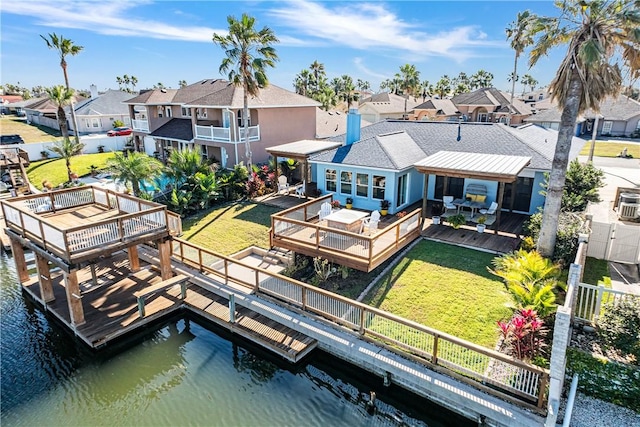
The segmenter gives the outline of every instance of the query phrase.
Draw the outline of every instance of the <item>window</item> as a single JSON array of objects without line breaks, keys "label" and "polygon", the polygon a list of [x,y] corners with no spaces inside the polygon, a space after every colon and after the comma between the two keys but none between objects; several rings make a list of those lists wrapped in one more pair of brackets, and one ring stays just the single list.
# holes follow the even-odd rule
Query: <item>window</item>
[{"label": "window", "polygon": [[602,130],[602,134],[610,134],[612,129],[613,123],[612,121],[604,121],[603,123]]},{"label": "window", "polygon": [[181,111],[182,117],[191,117],[191,109],[187,107],[181,107]]},{"label": "window", "polygon": [[197,118],[207,118],[207,110],[204,108],[201,109],[199,108],[196,109]]},{"label": "window", "polygon": [[[243,114],[243,110],[239,110],[237,115],[238,125],[239,127],[243,127],[244,125],[243,121],[242,120]],[[250,111],[249,109],[248,118],[247,122],[248,121],[247,125],[250,126],[251,126],[251,116]]]},{"label": "window", "polygon": [[369,176],[370,175],[366,174],[357,173],[356,176],[356,195],[359,196],[364,197],[368,197],[368,180]]},{"label": "window", "polygon": [[543,100],[544,98],[544,94],[539,94],[538,99],[539,100]]},{"label": "window", "polygon": [[101,128],[101,119],[99,118],[92,118],[92,127],[95,128]]},{"label": "window", "polygon": [[230,111],[226,110],[225,109],[222,113],[222,116],[223,128],[229,128],[230,126]]},{"label": "window", "polygon": [[383,200],[385,196],[385,189],[386,177],[382,176],[378,176],[374,175],[373,178],[373,186],[372,188],[373,192],[372,197],[375,199]]},{"label": "window", "polygon": [[342,171],[341,174],[341,184],[340,193],[343,194],[351,195],[352,193],[352,187],[353,173],[349,171]]},{"label": "window", "polygon": [[165,108],[166,116],[167,118],[171,118],[172,116],[172,110],[170,106],[166,106]]},{"label": "window", "polygon": [[326,191],[331,192],[335,192],[337,187],[337,174],[336,170],[331,169],[327,169],[325,172],[325,183]]},{"label": "window", "polygon": [[407,197],[407,177],[408,179],[407,173],[398,177],[397,185],[396,202],[396,206],[400,206],[406,203]]},{"label": "window", "polygon": [[163,107],[161,106],[157,106],[157,113],[159,118],[162,118],[163,116]]}]

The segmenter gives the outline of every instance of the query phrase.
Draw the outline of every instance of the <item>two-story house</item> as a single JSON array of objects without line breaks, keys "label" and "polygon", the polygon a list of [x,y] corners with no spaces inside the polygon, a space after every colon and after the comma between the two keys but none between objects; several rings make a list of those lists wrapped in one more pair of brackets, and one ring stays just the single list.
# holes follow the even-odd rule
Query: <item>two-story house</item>
[{"label": "two-story house", "polygon": [[253,163],[266,162],[270,156],[265,149],[271,146],[304,139],[314,139],[316,135],[316,107],[320,104],[313,100],[273,85],[261,89],[258,96],[249,98],[249,134],[245,136],[242,118],[243,114],[243,88],[221,79],[206,79],[179,89],[160,89],[144,92],[127,102],[134,132],[133,138],[136,148],[165,159],[172,149],[194,148],[210,159],[215,159],[223,167],[232,167],[241,162],[248,163],[245,148],[246,137],[250,141]]},{"label": "two-story house", "polygon": [[[474,91],[457,95],[451,99],[466,121],[476,122],[505,123],[509,122],[508,118],[509,114],[510,94],[504,93],[495,88],[481,88]],[[514,96],[512,108],[510,124],[515,125],[522,124],[523,119],[531,115],[532,111],[531,107],[515,97]]]}]

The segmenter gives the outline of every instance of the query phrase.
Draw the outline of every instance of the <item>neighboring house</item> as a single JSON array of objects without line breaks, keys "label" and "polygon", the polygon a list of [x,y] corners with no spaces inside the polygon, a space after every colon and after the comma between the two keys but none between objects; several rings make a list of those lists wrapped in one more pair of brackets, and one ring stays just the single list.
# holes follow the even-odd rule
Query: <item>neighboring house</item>
[{"label": "neighboring house", "polygon": [[432,98],[415,107],[411,113],[412,119],[426,121],[436,121],[457,120],[459,113],[458,109],[454,103],[449,99],[442,99]]},{"label": "neighboring house", "polygon": [[[498,200],[499,181],[504,183],[502,205],[503,210],[532,214],[545,203],[540,192],[545,173],[551,170],[558,132],[532,125],[524,125],[517,128],[496,124],[408,121],[384,121],[362,128],[360,136],[338,148],[314,155],[309,158],[314,181],[321,192],[334,192],[335,198],[345,203],[347,197],[353,198],[355,207],[368,210],[380,209],[380,202],[385,199],[391,203],[389,211],[395,213],[422,199],[425,179],[416,166],[426,160],[439,158],[443,172],[449,167],[448,173],[429,175],[427,196],[428,200],[441,200],[444,194],[462,198],[470,184],[484,186],[487,192],[486,205]],[[503,170],[487,171],[493,160],[522,165],[520,169],[510,170],[511,175],[505,177]],[[574,137],[570,159],[576,158],[585,141]],[[468,159],[471,171],[455,170],[456,161],[463,157]],[[331,140],[345,142],[345,135]]]},{"label": "neighboring house", "polygon": [[534,91],[524,93],[516,96],[517,98],[535,110],[540,110],[544,109],[549,108],[550,93],[547,87],[543,87]]},{"label": "neighboring house", "polygon": [[[48,127],[53,129],[60,130],[57,115],[57,105],[46,96],[43,96],[26,101],[26,104],[22,107],[26,116],[27,122]],[[72,125],[72,121],[70,113],[68,113],[68,109],[66,109],[67,126],[71,134]],[[74,97],[74,104],[85,102],[85,98],[76,94]]]},{"label": "neighboring house", "polygon": [[[74,109],[79,130],[79,134],[96,133],[104,133],[114,128],[113,122],[117,120],[123,122],[125,126],[131,126],[131,121],[129,114],[129,108],[124,102],[135,96],[129,93],[117,90],[109,90],[99,95],[95,85],[91,85],[91,98],[74,105]],[[66,108],[67,117],[70,117],[70,108]],[[70,119],[70,129],[73,129],[73,124]]]},{"label": "neighboring house", "polygon": [[[324,139],[344,134],[346,132],[347,120],[347,113],[335,110],[330,111],[326,111],[320,108],[317,108],[316,113],[316,139]],[[367,126],[372,123],[362,119],[360,127]]]},{"label": "neighboring house", "polygon": [[426,101],[421,97],[416,97],[410,96],[409,98],[391,93],[383,92],[361,100],[358,109],[363,120],[373,123],[388,119],[402,119],[405,112],[405,100],[407,114],[416,106]]},{"label": "neighboring house", "polygon": [[[600,109],[598,116],[597,136],[630,136],[634,135],[640,138],[640,102],[623,95],[615,97],[608,97],[600,103]],[[525,120],[528,123],[533,123],[546,128],[555,129],[559,129],[561,118],[561,111],[555,102],[551,108],[538,112],[534,115],[529,117]],[[596,115],[593,110],[588,110],[577,118],[576,123],[575,135],[584,135],[589,138],[592,136]]]},{"label": "neighboring house", "polygon": [[[510,95],[495,88],[482,88],[471,92],[465,93],[454,96],[451,100],[463,116],[463,120],[474,122],[507,123],[509,114]],[[517,125],[522,123],[523,119],[531,115],[532,111],[531,107],[514,97],[512,115],[510,121],[511,125]]]},{"label": "neighboring house", "polygon": [[[243,89],[221,79],[206,79],[179,89],[160,89],[144,92],[127,102],[134,132],[134,143],[137,149],[166,159],[171,149],[194,148],[204,156],[219,161],[222,167],[231,167],[241,162],[246,162],[244,130],[242,125],[243,105]],[[266,162],[269,157],[266,149],[271,146],[304,139],[313,139],[316,135],[316,118],[317,102],[274,85],[261,89],[258,97],[249,97],[249,122],[248,137],[252,147],[253,163]]]},{"label": "neighboring house", "polygon": [[16,103],[23,101],[22,95],[0,95],[0,112],[3,114],[9,114],[15,111],[15,107]]}]

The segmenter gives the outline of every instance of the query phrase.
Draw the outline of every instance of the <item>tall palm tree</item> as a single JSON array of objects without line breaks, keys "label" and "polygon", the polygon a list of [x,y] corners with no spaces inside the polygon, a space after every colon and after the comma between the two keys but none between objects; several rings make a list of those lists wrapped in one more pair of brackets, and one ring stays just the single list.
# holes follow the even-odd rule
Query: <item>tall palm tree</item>
[{"label": "tall palm tree", "polygon": [[548,257],[553,255],[570,148],[578,115],[588,109],[599,110],[599,104],[606,96],[618,94],[623,82],[621,66],[627,68],[632,79],[640,77],[640,3],[636,0],[566,0],[557,4],[561,10],[560,17],[537,17],[531,31],[537,40],[530,54],[530,65],[534,65],[541,57],[546,55],[551,48],[568,43],[568,51],[550,85],[550,90],[562,111],[561,119],[544,208],[538,246],[540,253]]},{"label": "tall palm tree", "polygon": [[444,99],[451,91],[451,80],[446,74],[436,83],[433,89],[435,93],[439,95],[440,99]]},{"label": "tall palm tree", "polygon": [[510,97],[509,110],[507,124],[511,124],[511,119],[513,112],[513,103],[516,81],[518,80],[517,67],[519,57],[525,48],[533,44],[533,37],[528,29],[531,24],[531,16],[530,11],[526,10],[523,12],[518,13],[516,21],[513,21],[506,30],[507,40],[511,40],[511,48],[515,51],[514,66],[511,78],[512,87]]},{"label": "tall palm tree", "polygon": [[[54,33],[50,33],[47,38],[41,35],[41,37],[47,44],[48,48],[57,50],[60,60],[60,65],[63,71],[66,89],[70,90],[69,80],[68,78],[66,56],[69,55],[74,56],[78,54],[82,51],[83,47],[74,44],[72,40],[64,38],[62,35],[59,36]],[[77,121],[72,103],[70,108],[74,129],[74,135],[77,144],[80,144]]]},{"label": "tall palm tree", "polygon": [[132,75],[130,79],[132,87],[132,92],[136,93],[135,92],[135,89],[138,82],[138,78],[137,77]]},{"label": "tall palm tree", "polygon": [[50,100],[56,104],[57,110],[57,116],[58,122],[62,136],[67,139],[69,138],[69,134],[66,115],[64,109],[64,107],[71,104],[74,98],[74,93],[73,89],[68,89],[61,85],[57,85],[46,89],[46,92]]},{"label": "tall palm tree", "polygon": [[66,135],[63,140],[57,141],[53,143],[49,150],[58,155],[65,160],[66,165],[68,174],[68,181],[72,181],[72,173],[70,161],[72,157],[81,153],[85,146],[85,143],[76,143],[75,141],[71,141]]},{"label": "tall palm tree", "polygon": [[523,85],[523,95],[527,87],[529,88],[532,93],[535,89],[535,86],[537,86],[539,82],[529,74],[524,74],[521,80],[521,84]]},{"label": "tall palm tree", "polygon": [[353,102],[358,100],[358,95],[355,91],[355,86],[352,77],[348,75],[342,75],[341,80],[340,90],[338,93],[339,98],[347,103],[347,109],[350,109],[350,107]]},{"label": "tall palm tree", "polygon": [[321,108],[327,111],[332,107],[336,107],[338,100],[337,96],[333,90],[330,86],[325,86],[321,91],[317,93],[314,99],[322,104]]},{"label": "tall palm tree", "polygon": [[162,163],[156,159],[144,153],[134,151],[127,154],[120,152],[116,152],[113,158],[107,160],[107,167],[114,175],[116,179],[123,181],[127,184],[130,184],[134,195],[139,197],[140,193],[140,182],[144,180],[150,181],[160,176],[163,169]]},{"label": "tall palm tree", "polygon": [[316,60],[314,60],[314,62],[310,65],[309,69],[310,69],[315,79],[315,81],[318,81],[320,76],[325,74],[325,68],[324,64],[320,63]]},{"label": "tall palm tree", "polygon": [[266,26],[257,32],[255,28],[255,19],[244,13],[239,21],[234,16],[228,16],[229,31],[227,35],[213,34],[213,42],[225,50],[225,56],[219,68],[221,73],[228,73],[229,80],[235,85],[243,87],[243,113],[242,118],[244,127],[245,151],[249,170],[251,170],[252,160],[252,154],[249,140],[248,123],[249,114],[248,103],[248,95],[257,96],[260,89],[268,86],[268,79],[266,73],[266,67],[274,67],[278,58],[276,51],[272,45],[279,42],[273,31]]},{"label": "tall palm tree", "polygon": [[416,94],[418,92],[420,84],[420,78],[419,80],[420,72],[416,69],[415,65],[409,64],[405,64],[400,67],[400,72],[401,80],[400,87],[402,91],[405,98],[404,105],[404,112],[403,119],[408,119],[407,112],[407,105],[409,97]]},{"label": "tall palm tree", "polygon": [[474,89],[490,87],[492,83],[494,77],[492,73],[485,71],[487,70],[479,69],[475,74],[471,76],[472,88]]}]

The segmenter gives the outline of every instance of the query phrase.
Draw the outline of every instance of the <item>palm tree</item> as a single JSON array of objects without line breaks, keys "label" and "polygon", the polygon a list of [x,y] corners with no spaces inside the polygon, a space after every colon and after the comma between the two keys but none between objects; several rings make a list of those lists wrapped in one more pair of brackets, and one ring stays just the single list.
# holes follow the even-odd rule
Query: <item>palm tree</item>
[{"label": "palm tree", "polygon": [[568,51],[550,85],[550,92],[562,110],[560,125],[544,208],[541,228],[537,247],[541,254],[548,257],[553,255],[570,148],[578,115],[588,109],[599,111],[599,102],[607,96],[618,94],[622,85],[621,65],[629,70],[631,78],[640,78],[640,2],[633,0],[568,0],[557,4],[561,9],[561,17],[536,17],[531,33],[538,37],[530,55],[530,66],[534,65],[542,56],[546,56],[551,48],[569,42]]},{"label": "palm tree", "polygon": [[312,75],[310,71],[304,68],[298,75],[296,75],[294,84],[296,93],[305,96],[309,95],[309,89],[311,82]]},{"label": "palm tree", "polygon": [[507,124],[511,124],[511,117],[513,113],[513,103],[516,81],[518,80],[517,65],[519,57],[526,47],[530,46],[533,42],[533,38],[528,28],[531,24],[531,14],[527,9],[526,11],[518,13],[516,21],[512,22],[506,30],[507,40],[511,40],[511,47],[515,50],[514,67],[511,76],[511,81],[512,85],[510,97],[509,110]]},{"label": "palm tree", "polygon": [[316,60],[314,60],[314,61],[310,66],[309,68],[314,76],[315,82],[319,82],[320,76],[325,75],[325,68],[324,64],[320,63]]},{"label": "palm tree", "polygon": [[268,86],[268,79],[266,73],[266,67],[274,67],[278,57],[272,44],[279,42],[272,30],[265,26],[258,32],[254,27],[255,19],[244,13],[239,21],[234,16],[228,16],[229,32],[225,36],[214,33],[213,42],[225,50],[225,57],[222,62],[219,69],[221,73],[228,73],[229,80],[237,86],[243,86],[243,113],[242,118],[244,127],[245,149],[249,170],[251,170],[252,156],[248,130],[249,122],[248,95],[257,96],[260,89]]},{"label": "palm tree", "polygon": [[530,75],[528,74],[524,74],[521,80],[521,84],[523,85],[523,95],[527,87],[529,87],[530,91],[533,92],[538,84],[539,82]]},{"label": "palm tree", "polygon": [[[65,39],[62,35],[59,36],[54,33],[50,33],[47,38],[41,35],[41,38],[47,43],[48,48],[57,50],[60,58],[60,65],[63,71],[66,89],[70,90],[69,80],[68,78],[66,56],[69,55],[74,56],[80,53],[83,48],[82,46],[74,45],[73,41],[69,39]],[[72,120],[74,127],[74,135],[77,144],[81,143],[80,142],[77,122],[73,106],[72,104],[70,110],[71,112]]]},{"label": "palm tree", "polygon": [[491,86],[494,77],[493,74],[482,69],[471,76],[471,85],[473,89],[483,88]]},{"label": "palm tree", "polygon": [[136,93],[135,92],[135,88],[138,82],[138,78],[132,75],[130,79],[132,87],[132,92]]},{"label": "palm tree", "polygon": [[179,80],[178,85],[181,88],[183,88],[187,86],[187,84],[186,80]]},{"label": "palm tree", "polygon": [[210,171],[208,166],[198,151],[194,149],[185,149],[183,150],[172,150],[168,160],[167,166],[165,170],[166,175],[179,185],[181,184],[189,178],[194,176],[199,173],[206,173]]},{"label": "palm tree", "polygon": [[333,90],[330,86],[325,86],[322,90],[315,95],[314,99],[322,104],[321,108],[327,111],[332,107],[336,107],[338,100],[337,96]]},{"label": "palm tree", "polygon": [[116,152],[113,157],[107,161],[107,167],[114,175],[116,179],[123,181],[127,184],[131,184],[134,196],[140,196],[140,181],[151,181],[160,176],[163,169],[162,163],[156,159],[144,153],[132,151],[127,154],[120,152]]},{"label": "palm tree", "polygon": [[343,75],[341,78],[340,90],[337,94],[340,99],[347,103],[347,109],[350,109],[351,103],[358,100],[358,95],[355,91],[355,86],[352,78],[348,75]]},{"label": "palm tree", "polygon": [[438,94],[440,98],[440,99],[444,99],[451,91],[451,82],[450,78],[446,75],[445,75],[437,82],[436,83],[434,88],[434,92]]},{"label": "palm tree", "polygon": [[408,119],[407,112],[407,105],[409,96],[416,94],[419,89],[420,84],[420,80],[419,78],[420,72],[416,69],[415,65],[410,64],[406,64],[400,67],[400,73],[401,79],[400,88],[402,91],[405,98],[404,107],[404,112],[403,119]]},{"label": "palm tree", "polygon": [[73,89],[68,89],[61,85],[57,85],[46,89],[46,92],[50,100],[56,104],[57,108],[57,116],[58,122],[62,136],[67,139],[69,138],[69,134],[66,115],[64,109],[64,107],[71,104],[74,98],[74,93]]},{"label": "palm tree", "polygon": [[118,76],[117,75],[116,80],[119,86],[119,89],[122,90],[122,87],[123,81],[122,77]]},{"label": "palm tree", "polygon": [[[57,141],[53,143],[49,150],[58,155],[65,160],[66,165],[68,174],[68,181],[72,181],[72,174],[70,161],[71,157],[72,157],[81,153],[85,146],[85,144],[81,143],[73,142],[66,136],[63,140]],[[61,85],[60,87],[64,89]]]}]

